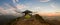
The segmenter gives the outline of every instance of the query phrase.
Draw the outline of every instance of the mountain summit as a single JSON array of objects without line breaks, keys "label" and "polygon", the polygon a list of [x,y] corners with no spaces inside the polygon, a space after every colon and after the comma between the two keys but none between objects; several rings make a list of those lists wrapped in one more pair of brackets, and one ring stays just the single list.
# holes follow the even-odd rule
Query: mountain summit
[{"label": "mountain summit", "polygon": [[11,25],[51,25],[45,21],[42,17],[43,16],[41,16],[37,14],[35,14],[35,15],[30,18],[31,19],[26,19],[22,17],[20,18],[18,18],[14,21],[8,24]]}]

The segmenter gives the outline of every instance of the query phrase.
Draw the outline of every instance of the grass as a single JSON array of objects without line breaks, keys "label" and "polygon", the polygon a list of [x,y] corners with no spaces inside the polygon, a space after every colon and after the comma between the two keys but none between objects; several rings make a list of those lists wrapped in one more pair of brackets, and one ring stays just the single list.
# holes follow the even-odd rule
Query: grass
[{"label": "grass", "polygon": [[30,19],[31,17],[28,13],[26,16],[25,14],[25,19]]}]

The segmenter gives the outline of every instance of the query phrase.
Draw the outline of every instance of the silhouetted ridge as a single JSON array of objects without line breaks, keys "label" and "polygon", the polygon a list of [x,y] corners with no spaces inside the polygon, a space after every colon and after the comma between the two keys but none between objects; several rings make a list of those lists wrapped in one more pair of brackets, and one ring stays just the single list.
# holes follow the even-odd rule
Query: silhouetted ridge
[{"label": "silhouetted ridge", "polygon": [[33,16],[37,19],[35,20],[38,20],[42,23],[48,23],[42,18],[43,17],[38,14],[36,14]]}]

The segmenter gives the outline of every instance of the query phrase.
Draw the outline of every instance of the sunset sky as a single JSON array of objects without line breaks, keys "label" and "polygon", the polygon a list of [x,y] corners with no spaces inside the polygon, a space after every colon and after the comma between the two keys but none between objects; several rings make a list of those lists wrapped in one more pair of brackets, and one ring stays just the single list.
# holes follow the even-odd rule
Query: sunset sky
[{"label": "sunset sky", "polygon": [[15,10],[19,11],[30,10],[34,12],[36,12],[41,15],[44,16],[60,16],[60,0],[0,0],[0,13],[5,14],[10,14],[8,13],[12,14],[16,14],[18,12],[15,12]]}]

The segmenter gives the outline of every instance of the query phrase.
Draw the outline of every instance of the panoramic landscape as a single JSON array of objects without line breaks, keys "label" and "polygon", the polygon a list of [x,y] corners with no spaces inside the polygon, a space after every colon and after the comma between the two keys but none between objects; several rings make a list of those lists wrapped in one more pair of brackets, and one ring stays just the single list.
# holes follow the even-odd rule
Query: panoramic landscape
[{"label": "panoramic landscape", "polygon": [[0,25],[60,25],[60,0],[0,0]]}]

